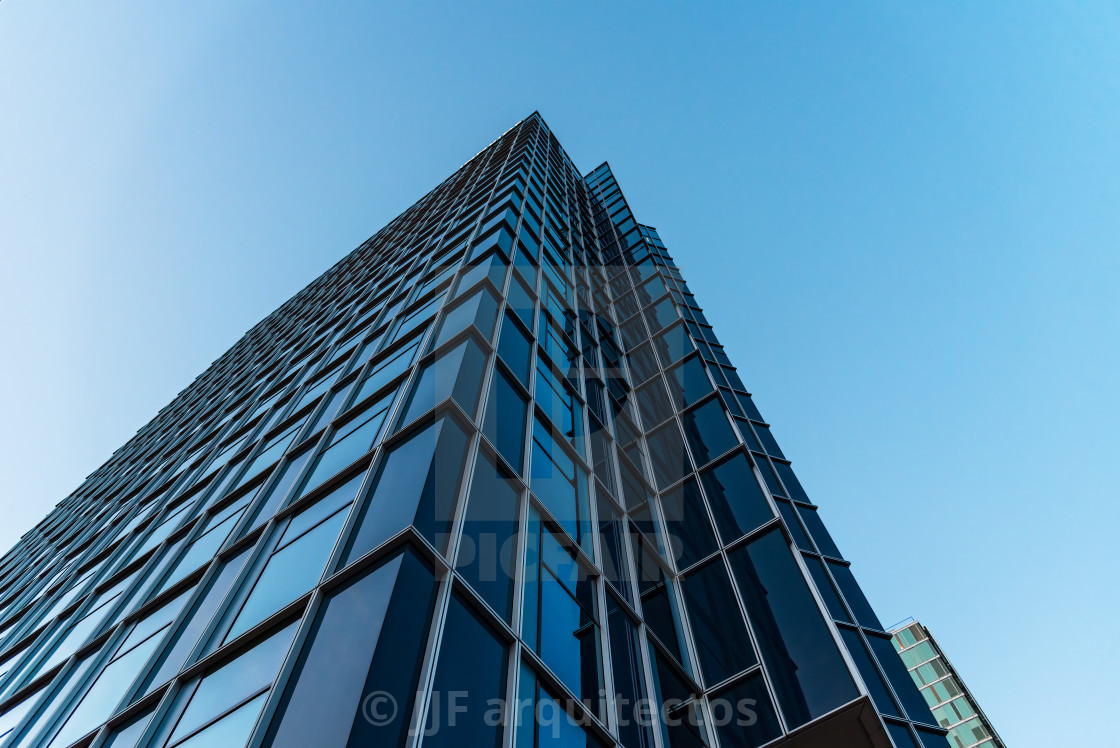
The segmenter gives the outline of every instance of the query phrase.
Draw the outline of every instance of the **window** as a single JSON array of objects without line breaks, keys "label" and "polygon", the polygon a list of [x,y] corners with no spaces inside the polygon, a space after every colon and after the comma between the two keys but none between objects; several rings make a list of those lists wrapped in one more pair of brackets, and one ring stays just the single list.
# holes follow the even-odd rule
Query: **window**
[{"label": "window", "polygon": [[619,734],[622,744],[630,748],[653,748],[654,744],[649,722],[642,710],[647,698],[648,691],[645,682],[637,626],[612,596],[607,595],[607,620],[615,692],[618,696],[614,701],[619,727]]},{"label": "window", "polygon": [[356,414],[334,432],[327,443],[313,463],[300,489],[299,495],[304,495],[366,454],[376,445],[384,422],[395,398],[396,392],[389,392],[379,400]]},{"label": "window", "polygon": [[473,748],[499,748],[502,743],[502,720],[493,718],[493,711],[504,697],[508,650],[492,627],[481,619],[459,595],[455,594],[451,599],[444,626],[438,662],[432,688],[432,701],[425,726],[426,734],[424,745],[428,748],[469,746]]},{"label": "window", "polygon": [[241,535],[244,535],[268,521],[282,505],[293,485],[301,473],[314,447],[310,446],[301,450],[296,454],[288,457],[282,468],[280,473],[268,489],[266,497],[254,511],[252,522],[248,523]]},{"label": "window", "polygon": [[456,295],[460,295],[468,291],[484,277],[489,279],[498,290],[503,289],[507,265],[501,255],[495,252],[469,267],[462,274],[456,290]]},{"label": "window", "polygon": [[650,657],[656,694],[655,703],[660,711],[660,725],[663,744],[671,748],[702,748],[708,745],[703,726],[703,719],[696,700],[698,691],[683,673],[665,656],[658,646],[653,645]]},{"label": "window", "polygon": [[519,517],[520,492],[513,480],[485,453],[479,452],[473,473],[456,566],[458,572],[498,614],[508,621],[511,613],[515,556],[517,549],[517,530]]},{"label": "window", "polygon": [[531,351],[531,337],[522,330],[508,310],[504,316],[498,344],[498,354],[502,361],[526,388],[529,383],[529,370]]},{"label": "window", "polygon": [[682,410],[698,402],[713,391],[712,386],[708,378],[701,360],[698,356],[694,356],[667,372],[671,401],[677,410]]},{"label": "window", "polygon": [[676,482],[691,472],[692,468],[675,420],[670,422],[647,437],[650,461],[658,488],[663,489]]},{"label": "window", "polygon": [[515,748],[605,748],[605,744],[584,730],[578,718],[573,716],[574,705],[570,705],[566,699],[559,698],[540,682],[533,670],[523,662],[520,669],[516,719],[516,737]]},{"label": "window", "polygon": [[903,717],[890,693],[882,674],[875,664],[858,631],[844,627],[839,627],[841,637],[865,684],[875,706],[880,713],[896,717]]},{"label": "window", "polygon": [[555,440],[548,425],[538,417],[534,422],[530,480],[530,488],[561,527],[576,541],[589,547],[590,537],[587,477],[574,461]]},{"label": "window", "polygon": [[643,618],[649,629],[676,660],[683,663],[688,660],[683,654],[686,650],[677,603],[668,574],[658,562],[655,551],[639,536],[636,530],[631,530],[632,545],[634,549]]},{"label": "window", "polygon": [[717,550],[718,544],[707,513],[700,490],[695,478],[690,478],[681,485],[664,494],[661,499],[666,528],[665,529],[672,554],[677,563],[678,568],[685,569]]},{"label": "window", "polygon": [[872,628],[882,630],[882,626],[847,565],[828,560],[827,565],[851,611],[861,625]]},{"label": "window", "polygon": [[[776,711],[767,691],[763,677],[756,673],[733,686],[714,695],[712,701],[713,716],[723,748],[754,748],[782,735]],[[739,705],[749,705],[750,712],[745,714],[739,711]]]},{"label": "window", "polygon": [[538,359],[537,365],[536,394],[536,401],[539,407],[573,446],[580,455],[584,454],[583,433],[583,414],[582,405],[571,388],[556,375],[549,364],[542,359]]},{"label": "window", "polygon": [[910,719],[917,722],[936,724],[926,702],[902,661],[895,651],[888,636],[866,632],[866,639],[881,668]]},{"label": "window", "polygon": [[692,351],[694,347],[683,324],[678,323],[668,328],[653,338],[653,345],[659,356],[663,365],[667,367],[671,364],[679,360]]},{"label": "window", "polygon": [[416,418],[447,398],[453,398],[472,419],[480,396],[480,383],[486,362],[486,356],[474,340],[469,337],[421,368],[400,420],[402,426],[410,423]]},{"label": "window", "polygon": [[[297,625],[293,623],[233,660],[181,691],[171,714],[180,713],[163,745],[167,748],[186,746],[220,745],[226,748],[242,746],[247,742],[295,633]],[[161,736],[168,733],[169,721],[160,731]]]},{"label": "window", "polygon": [[601,561],[605,579],[628,601],[632,601],[632,597],[629,560],[623,538],[624,526],[618,513],[608,500],[599,494],[597,499],[600,544],[603,554]]},{"label": "window", "polygon": [[236,638],[318,584],[365,474],[359,474],[315,503],[292,516],[287,522],[256,580],[242,602],[236,603],[231,626],[223,639],[223,643]]},{"label": "window", "polygon": [[392,353],[372,367],[362,379],[353,398],[353,404],[357,404],[381,390],[406,371],[411,364],[420,342],[417,338],[411,343]]},{"label": "window", "polygon": [[[671,297],[666,296],[658,302],[646,309],[645,315],[650,328],[654,333],[658,332],[679,318],[678,314]],[[647,288],[642,287],[639,291],[639,293]],[[662,289],[665,286],[661,284]]]},{"label": "window", "polygon": [[601,714],[602,665],[599,644],[598,619],[593,579],[571,551],[543,525],[540,515],[532,509],[529,524],[529,539],[526,563],[522,636],[569,689],[581,700],[589,704],[600,704],[596,714]]},{"label": "window", "polygon": [[841,554],[820,518],[815,508],[801,505],[797,507],[798,513],[816,544],[822,554],[836,558],[842,558]]},{"label": "window", "polygon": [[490,341],[495,326],[498,303],[491,291],[483,287],[466,299],[447,311],[444,316],[432,347],[436,347],[448,341],[464,329],[473,324],[485,340]]},{"label": "window", "polygon": [[728,555],[748,614],[754,623],[760,651],[770,673],[776,694],[791,727],[803,724],[849,701],[858,695],[838,649],[789,547],[780,531],[772,530]]},{"label": "window", "polygon": [[378,470],[374,488],[366,502],[346,556],[346,564],[355,560],[410,525],[441,550],[446,546],[455,504],[460,486],[468,437],[450,416],[443,416],[389,450]]},{"label": "window", "polygon": [[174,636],[152,673],[145,678],[142,693],[147,696],[180,672],[218,606],[224,599],[250,553],[250,549],[245,549],[223,563],[218,573],[212,580],[208,588],[185,617],[185,622]]},{"label": "window", "polygon": [[[350,745],[398,746],[408,728],[435,599],[435,582],[430,568],[407,548],[333,594],[325,603],[313,625],[305,653],[297,663],[266,741],[273,748],[345,748]],[[362,709],[377,707],[362,703],[369,693],[381,690],[395,697],[398,708],[394,718],[377,725],[366,719]]]},{"label": "window", "polygon": [[191,593],[185,592],[139,621],[120,644],[110,660],[58,727],[53,738],[46,746],[63,748],[94,729],[110,717],[168,631]]},{"label": "window", "polygon": [[744,453],[740,453],[701,473],[701,480],[709,501],[717,528],[725,544],[755,529],[774,517]]},{"label": "window", "polygon": [[191,542],[151,597],[155,597],[170,588],[200,566],[209,563],[219,550],[240,518],[253,495],[247,494],[211,516],[207,519],[207,526],[202,533]]},{"label": "window", "polygon": [[527,401],[502,370],[496,369],[493,376],[485,415],[483,421],[483,432],[510,466],[520,475],[523,469],[525,432],[528,405]]},{"label": "window", "polygon": [[738,442],[718,398],[713,398],[704,404],[682,414],[681,419],[686,437],[694,459],[699,467],[737,446]]},{"label": "window", "polygon": [[681,584],[701,670],[707,683],[712,686],[757,663],[746,626],[739,608],[723,561],[719,557],[683,577]]},{"label": "window", "polygon": [[429,320],[435,313],[444,299],[445,292],[437,295],[410,313],[398,322],[389,340],[389,344],[404,338]]},{"label": "window", "polygon": [[851,624],[851,620],[837,591],[826,570],[824,560],[814,555],[802,554],[814,583],[823,599],[830,614],[834,620]]},{"label": "window", "polygon": [[246,484],[252,477],[258,474],[266,467],[275,463],[286,450],[291,445],[303,424],[302,420],[287,427],[280,433],[268,439],[245,471],[235,487]]}]

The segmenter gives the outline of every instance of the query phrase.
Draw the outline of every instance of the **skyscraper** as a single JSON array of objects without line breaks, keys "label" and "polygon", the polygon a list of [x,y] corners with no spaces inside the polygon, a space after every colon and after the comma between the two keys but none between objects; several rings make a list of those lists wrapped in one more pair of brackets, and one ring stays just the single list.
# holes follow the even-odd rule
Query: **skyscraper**
[{"label": "skyscraper", "polygon": [[917,685],[931,707],[934,716],[942,726],[949,730],[947,737],[952,748],[1004,748],[1004,744],[979,705],[928,629],[919,622],[911,619],[892,629],[892,642]]},{"label": "skyscraper", "polygon": [[252,329],[0,559],[0,746],[187,748],[206,746],[624,746],[628,748],[746,747],[944,748],[945,738],[655,229],[637,222],[606,163],[583,178],[539,115],[533,113]]}]

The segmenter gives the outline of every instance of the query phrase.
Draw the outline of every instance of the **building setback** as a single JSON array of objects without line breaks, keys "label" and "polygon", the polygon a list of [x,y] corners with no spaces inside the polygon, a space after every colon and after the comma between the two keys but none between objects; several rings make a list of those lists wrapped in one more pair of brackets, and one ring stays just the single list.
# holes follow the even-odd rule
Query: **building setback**
[{"label": "building setback", "polygon": [[0,746],[131,748],[403,746],[606,747],[945,748],[945,730],[939,727],[655,229],[636,222],[607,163],[582,177],[539,115],[534,112],[252,329],[0,559]]},{"label": "building setback", "polygon": [[932,710],[933,715],[943,727],[949,730],[947,737],[952,748],[1006,748],[981,708],[928,629],[920,623],[912,620],[891,630],[893,644]]}]

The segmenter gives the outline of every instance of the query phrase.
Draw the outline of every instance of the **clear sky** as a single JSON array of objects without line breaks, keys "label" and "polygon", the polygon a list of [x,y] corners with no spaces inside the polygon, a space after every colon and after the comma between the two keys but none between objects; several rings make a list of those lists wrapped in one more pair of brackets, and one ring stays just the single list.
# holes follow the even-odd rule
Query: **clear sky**
[{"label": "clear sky", "polygon": [[519,120],[537,108],[584,171],[608,158],[640,220],[657,226],[885,623],[914,615],[933,629],[1009,744],[1018,748],[1108,744],[1120,656],[1110,637],[1117,620],[1118,365],[1120,361],[1120,13],[1114,4],[1089,2],[509,3],[115,2],[7,0],[0,4],[0,409],[0,546],[8,547],[252,325]]}]

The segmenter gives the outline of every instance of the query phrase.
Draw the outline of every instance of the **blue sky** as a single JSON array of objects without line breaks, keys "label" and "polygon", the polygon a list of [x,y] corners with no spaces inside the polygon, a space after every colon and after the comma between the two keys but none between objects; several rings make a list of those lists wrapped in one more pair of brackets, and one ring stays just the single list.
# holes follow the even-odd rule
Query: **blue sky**
[{"label": "blue sky", "polygon": [[657,226],[884,621],[918,616],[936,633],[1007,741],[1014,746],[1103,745],[1120,656],[1100,633],[1120,616],[1115,590],[1118,464],[1117,335],[1120,330],[1120,11],[1106,3],[528,3],[90,2],[0,3],[0,396],[5,428],[0,433],[0,546],[8,547],[252,325],[521,118],[538,108],[585,171],[608,158],[640,220]]}]

